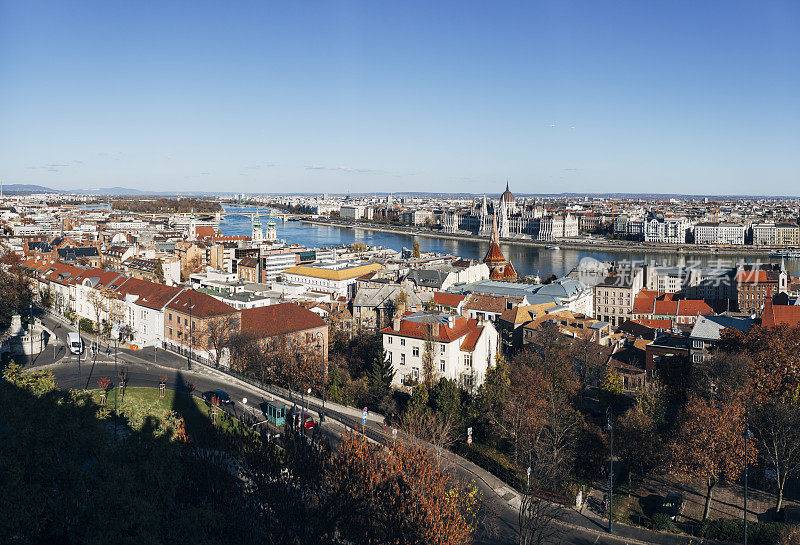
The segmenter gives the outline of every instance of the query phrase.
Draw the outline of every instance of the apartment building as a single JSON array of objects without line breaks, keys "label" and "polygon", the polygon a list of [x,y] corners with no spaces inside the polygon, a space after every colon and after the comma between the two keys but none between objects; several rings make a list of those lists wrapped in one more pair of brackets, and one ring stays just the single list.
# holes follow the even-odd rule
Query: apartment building
[{"label": "apartment building", "polygon": [[694,231],[695,244],[716,245],[743,245],[745,242],[745,226],[740,224],[716,222],[705,222],[696,224]]},{"label": "apartment building", "polygon": [[752,244],[756,246],[774,246],[776,243],[776,235],[777,235],[775,223],[772,222],[756,223],[752,227],[752,231],[753,237]]},{"label": "apartment building", "polygon": [[691,222],[686,217],[680,216],[667,216],[662,218],[658,217],[653,217],[644,221],[644,241],[651,242],[681,244],[686,242],[688,232],[691,226]]},{"label": "apartment building", "polygon": [[611,270],[609,274],[594,287],[594,318],[609,323],[615,328],[631,318],[635,297],[644,286],[644,273],[642,267],[628,267]]},{"label": "apartment building", "polygon": [[775,245],[786,247],[796,247],[800,246],[800,225],[793,223],[777,223],[775,226]]},{"label": "apartment building", "polygon": [[456,381],[459,386],[472,391],[483,383],[487,370],[495,364],[494,358],[498,350],[499,340],[497,331],[491,322],[436,312],[418,312],[394,317],[392,325],[381,330],[384,349],[395,373],[392,385],[396,388],[410,387],[423,380],[423,359],[427,343],[432,349],[434,380],[445,378]]}]

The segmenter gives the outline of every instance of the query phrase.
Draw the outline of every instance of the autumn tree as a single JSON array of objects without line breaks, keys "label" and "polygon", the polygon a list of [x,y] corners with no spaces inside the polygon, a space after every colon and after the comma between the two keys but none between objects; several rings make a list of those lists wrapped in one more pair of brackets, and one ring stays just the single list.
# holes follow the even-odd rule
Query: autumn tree
[{"label": "autumn tree", "polygon": [[420,258],[421,254],[419,241],[416,238],[413,243],[412,252],[412,257],[416,258]]},{"label": "autumn tree", "polygon": [[671,445],[672,463],[680,471],[704,481],[707,491],[703,515],[703,521],[708,517],[715,487],[722,479],[732,481],[739,477],[745,465],[754,463],[756,451],[751,441],[746,452],[744,446],[743,435],[745,428],[745,410],[740,400],[735,399],[724,403],[692,396],[687,404],[680,428]]},{"label": "autumn tree", "polygon": [[12,315],[17,314],[24,314],[33,301],[33,294],[29,282],[20,265],[19,257],[9,252],[0,259],[0,286],[2,286],[2,297],[0,297],[0,328],[6,327],[10,324]]},{"label": "autumn tree", "polygon": [[800,400],[800,327],[791,327],[784,325],[769,327],[753,327],[746,333],[736,331],[724,333],[719,346],[721,352],[731,354],[742,354],[752,361],[750,372],[751,380],[749,398],[754,403],[779,399],[796,401]]},{"label": "autumn tree", "polygon": [[468,544],[471,540],[470,528],[464,516],[465,490],[453,487],[455,483],[422,448],[397,444],[387,452],[381,447],[349,433],[343,439],[337,457],[326,480],[327,486],[346,508],[339,511],[342,515],[341,526],[344,535],[354,536],[354,543],[390,543],[400,545],[424,543],[434,545]]}]

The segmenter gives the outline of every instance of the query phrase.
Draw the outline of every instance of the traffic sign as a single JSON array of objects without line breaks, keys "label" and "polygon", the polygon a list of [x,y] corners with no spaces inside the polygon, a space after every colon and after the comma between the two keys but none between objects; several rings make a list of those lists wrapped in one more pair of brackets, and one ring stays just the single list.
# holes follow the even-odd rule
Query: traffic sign
[{"label": "traffic sign", "polygon": [[160,348],[161,343],[160,339],[156,339],[154,343],[154,347],[156,348]]},{"label": "traffic sign", "polygon": [[467,441],[471,446],[472,440],[472,427],[468,427],[467,430]]},{"label": "traffic sign", "polygon": [[366,425],[367,419],[367,415],[368,411],[367,407],[364,407],[363,411],[362,424],[365,425]]}]

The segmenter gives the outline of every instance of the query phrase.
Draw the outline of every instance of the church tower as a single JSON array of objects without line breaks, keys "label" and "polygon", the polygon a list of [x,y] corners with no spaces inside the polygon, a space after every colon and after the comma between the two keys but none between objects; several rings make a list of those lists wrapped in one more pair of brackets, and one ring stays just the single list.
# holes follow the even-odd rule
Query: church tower
[{"label": "church tower", "polygon": [[261,226],[258,208],[256,213],[251,215],[252,233],[251,238],[252,242],[264,242],[264,234]]},{"label": "church tower", "polygon": [[277,240],[277,236],[276,223],[271,214],[267,223],[265,240],[272,242],[273,241]]},{"label": "church tower", "polygon": [[488,267],[490,271],[490,280],[515,280],[517,275],[511,263],[507,261],[499,246],[499,235],[497,223],[497,216],[495,212],[492,218],[492,222],[491,239],[489,249],[483,261]]}]

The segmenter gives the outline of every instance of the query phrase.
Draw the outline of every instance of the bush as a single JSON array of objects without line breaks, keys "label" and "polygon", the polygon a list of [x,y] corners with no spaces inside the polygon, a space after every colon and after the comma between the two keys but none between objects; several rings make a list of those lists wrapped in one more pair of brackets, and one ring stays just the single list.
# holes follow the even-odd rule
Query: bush
[{"label": "bush", "polygon": [[674,531],[675,529],[673,522],[667,514],[663,513],[655,513],[652,518],[653,518],[652,529],[656,531]]},{"label": "bush", "polygon": [[85,318],[81,318],[79,321],[79,327],[80,331],[91,334],[95,333],[94,323],[92,320]]},{"label": "bush", "polygon": [[[741,519],[718,519],[704,521],[700,527],[700,536],[707,538],[738,543],[743,542],[744,524]],[[785,525],[777,523],[748,522],[748,543],[755,545],[779,545]]]}]

